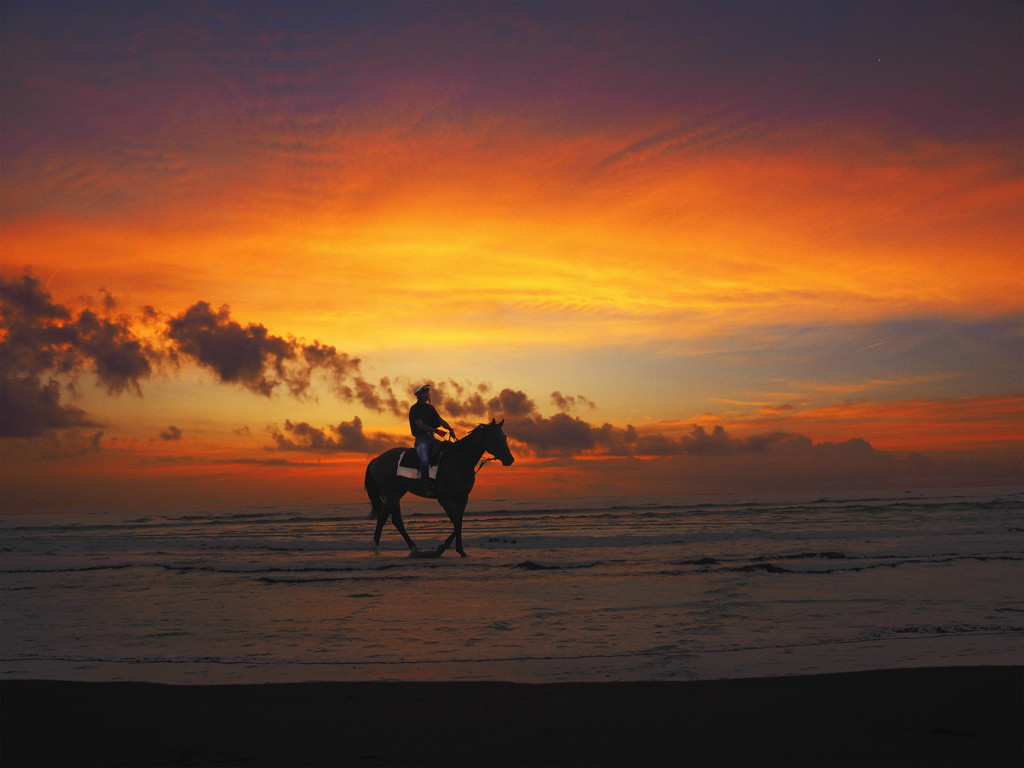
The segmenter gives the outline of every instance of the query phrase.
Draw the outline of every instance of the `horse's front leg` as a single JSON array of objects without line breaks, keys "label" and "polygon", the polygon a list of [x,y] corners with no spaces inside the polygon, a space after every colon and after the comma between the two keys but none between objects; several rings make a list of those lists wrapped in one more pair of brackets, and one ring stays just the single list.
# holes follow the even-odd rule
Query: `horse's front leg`
[{"label": "horse's front leg", "polygon": [[[454,529],[453,531],[442,544],[437,547],[437,551],[438,555],[443,554],[455,538],[456,535]],[[462,553],[462,556],[465,556],[465,553]]]},{"label": "horse's front leg", "polygon": [[468,497],[463,497],[439,499],[453,525],[453,531],[441,546],[437,547],[439,554],[444,552],[454,539],[456,551],[463,557],[467,556],[462,545],[462,521]]}]

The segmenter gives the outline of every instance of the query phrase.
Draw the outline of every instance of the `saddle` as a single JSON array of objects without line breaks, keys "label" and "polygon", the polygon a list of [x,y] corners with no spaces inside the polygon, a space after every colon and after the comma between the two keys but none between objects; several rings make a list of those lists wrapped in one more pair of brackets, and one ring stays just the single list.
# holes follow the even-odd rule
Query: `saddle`
[{"label": "saddle", "polygon": [[[403,451],[399,458],[397,470],[397,476],[413,479],[420,479],[420,464],[418,456],[415,450],[410,448]],[[430,479],[436,479],[437,469],[447,444],[446,442],[434,441],[431,445],[429,457],[429,475]]]}]

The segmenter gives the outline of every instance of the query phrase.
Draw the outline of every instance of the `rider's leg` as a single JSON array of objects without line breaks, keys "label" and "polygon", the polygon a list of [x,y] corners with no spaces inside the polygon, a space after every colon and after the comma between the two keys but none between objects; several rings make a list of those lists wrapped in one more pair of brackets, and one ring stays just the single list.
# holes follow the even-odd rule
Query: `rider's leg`
[{"label": "rider's leg", "polygon": [[428,437],[417,437],[415,441],[415,447],[420,463],[420,477],[425,481],[429,479],[429,456],[431,439]]}]

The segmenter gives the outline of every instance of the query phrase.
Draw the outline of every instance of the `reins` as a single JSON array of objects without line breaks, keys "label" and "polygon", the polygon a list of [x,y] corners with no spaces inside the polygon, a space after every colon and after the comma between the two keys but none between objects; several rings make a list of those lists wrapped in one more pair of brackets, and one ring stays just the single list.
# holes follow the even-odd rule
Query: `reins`
[{"label": "reins", "polygon": [[477,474],[484,465],[488,463],[493,461],[498,460],[498,457],[490,457],[481,459],[479,466],[474,470],[474,474]]}]

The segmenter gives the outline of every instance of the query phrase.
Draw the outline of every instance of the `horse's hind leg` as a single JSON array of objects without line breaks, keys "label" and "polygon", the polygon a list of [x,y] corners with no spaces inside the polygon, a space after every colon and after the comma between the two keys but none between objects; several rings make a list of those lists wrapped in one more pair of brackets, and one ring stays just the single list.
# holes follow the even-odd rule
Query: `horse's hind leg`
[{"label": "horse's hind leg", "polygon": [[374,553],[379,555],[379,545],[382,534],[383,528],[389,518],[391,519],[394,526],[402,536],[410,549],[417,549],[416,545],[409,535],[406,529],[401,515],[401,511],[398,499],[389,498],[385,498],[382,511],[377,517],[374,536]]},{"label": "horse's hind leg", "polygon": [[377,517],[374,536],[373,538],[374,546],[374,554],[379,554],[379,546],[383,528],[388,518],[388,513],[386,507]]},{"label": "horse's hind leg", "polygon": [[391,508],[391,519],[394,526],[402,536],[407,544],[410,550],[418,549],[415,543],[411,538],[406,529],[402,517],[398,499],[388,503]]}]

